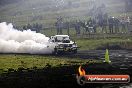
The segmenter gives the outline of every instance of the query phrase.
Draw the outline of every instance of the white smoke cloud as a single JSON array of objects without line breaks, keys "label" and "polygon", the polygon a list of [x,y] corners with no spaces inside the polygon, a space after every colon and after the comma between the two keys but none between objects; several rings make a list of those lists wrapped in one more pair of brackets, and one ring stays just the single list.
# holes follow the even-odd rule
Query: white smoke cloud
[{"label": "white smoke cloud", "polygon": [[48,43],[49,37],[47,37],[44,35],[40,33],[37,33],[33,31],[29,30],[19,31],[13,28],[13,26],[10,22],[10,24],[8,24],[6,22],[0,23],[0,53],[22,53],[37,54],[47,54],[52,53],[53,49],[53,48],[49,42]]}]

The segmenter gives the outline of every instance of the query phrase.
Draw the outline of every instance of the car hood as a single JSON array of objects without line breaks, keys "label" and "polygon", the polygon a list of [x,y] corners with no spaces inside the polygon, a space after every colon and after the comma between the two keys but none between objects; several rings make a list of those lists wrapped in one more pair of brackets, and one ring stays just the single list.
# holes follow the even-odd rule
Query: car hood
[{"label": "car hood", "polygon": [[73,44],[75,43],[71,41],[70,43],[56,43],[59,44]]}]

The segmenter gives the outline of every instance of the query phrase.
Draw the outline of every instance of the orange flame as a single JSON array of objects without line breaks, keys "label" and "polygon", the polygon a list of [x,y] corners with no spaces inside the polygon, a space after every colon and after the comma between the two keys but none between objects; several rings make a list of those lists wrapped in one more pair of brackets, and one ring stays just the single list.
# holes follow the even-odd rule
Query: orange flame
[{"label": "orange flame", "polygon": [[82,69],[81,65],[78,70],[79,70],[79,72],[80,76],[84,76],[86,74],[84,69]]}]

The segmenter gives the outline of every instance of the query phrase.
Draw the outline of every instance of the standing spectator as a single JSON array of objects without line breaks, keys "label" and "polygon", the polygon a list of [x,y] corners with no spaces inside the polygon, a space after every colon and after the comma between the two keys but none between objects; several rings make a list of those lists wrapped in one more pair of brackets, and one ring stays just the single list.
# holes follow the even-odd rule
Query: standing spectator
[{"label": "standing spectator", "polygon": [[103,32],[107,33],[107,19],[104,18],[102,21],[102,32],[105,33]]},{"label": "standing spectator", "polygon": [[57,34],[60,34],[58,35],[62,34],[63,22],[61,15],[59,18],[57,18],[56,26],[57,30]]},{"label": "standing spectator", "polygon": [[75,26],[76,34],[80,34],[80,22],[78,20],[75,22]]},{"label": "standing spectator", "polygon": [[23,30],[27,30],[27,28],[24,24],[23,29]]},{"label": "standing spectator", "polygon": [[32,29],[32,27],[29,23],[27,26],[27,29]]},{"label": "standing spectator", "polygon": [[94,18],[92,22],[93,22],[93,28],[95,34],[96,32],[96,20]]},{"label": "standing spectator", "polygon": [[88,28],[89,26],[87,21],[84,22],[84,27],[86,31],[86,33],[89,32],[90,33],[89,29]]},{"label": "standing spectator", "polygon": [[64,23],[66,24],[67,34],[70,35],[70,32],[69,34],[70,30],[70,23],[68,22]]},{"label": "standing spectator", "polygon": [[98,25],[101,29],[102,32],[103,24],[103,14],[101,12],[100,15],[99,13],[97,17],[98,21]]},{"label": "standing spectator", "polygon": [[109,24],[109,29],[110,33],[114,33],[114,28],[113,30],[114,22],[114,17],[110,17],[108,20]]},{"label": "standing spectator", "polygon": [[115,33],[119,33],[119,24],[120,22],[118,18],[115,18],[114,20],[115,32]]},{"label": "standing spectator", "polygon": [[103,20],[102,25],[102,32],[108,33],[107,32],[107,28],[108,18],[108,14],[106,12],[103,16],[102,22]]},{"label": "standing spectator", "polygon": [[126,26],[129,33],[130,30],[130,18],[128,16],[126,20]]},{"label": "standing spectator", "polygon": [[126,28],[126,26],[125,17],[122,17],[120,23],[121,21],[122,33],[123,33]]},{"label": "standing spectator", "polygon": [[91,32],[95,31],[93,29],[93,20],[90,18],[88,22],[87,21],[88,25],[88,30]]}]

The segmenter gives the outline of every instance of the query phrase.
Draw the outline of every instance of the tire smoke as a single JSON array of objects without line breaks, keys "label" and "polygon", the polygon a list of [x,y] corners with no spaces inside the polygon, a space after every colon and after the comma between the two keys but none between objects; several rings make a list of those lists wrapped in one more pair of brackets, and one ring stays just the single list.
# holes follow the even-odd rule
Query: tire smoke
[{"label": "tire smoke", "polygon": [[5,23],[7,22],[4,22],[0,23],[0,53],[20,53],[35,54],[48,54],[52,53],[53,49],[53,48],[49,42],[48,43],[49,37],[47,37],[44,35],[40,33],[36,33],[35,31],[31,31],[30,29],[28,30],[20,31],[16,29],[14,29],[12,24],[11,23],[9,24]]}]

